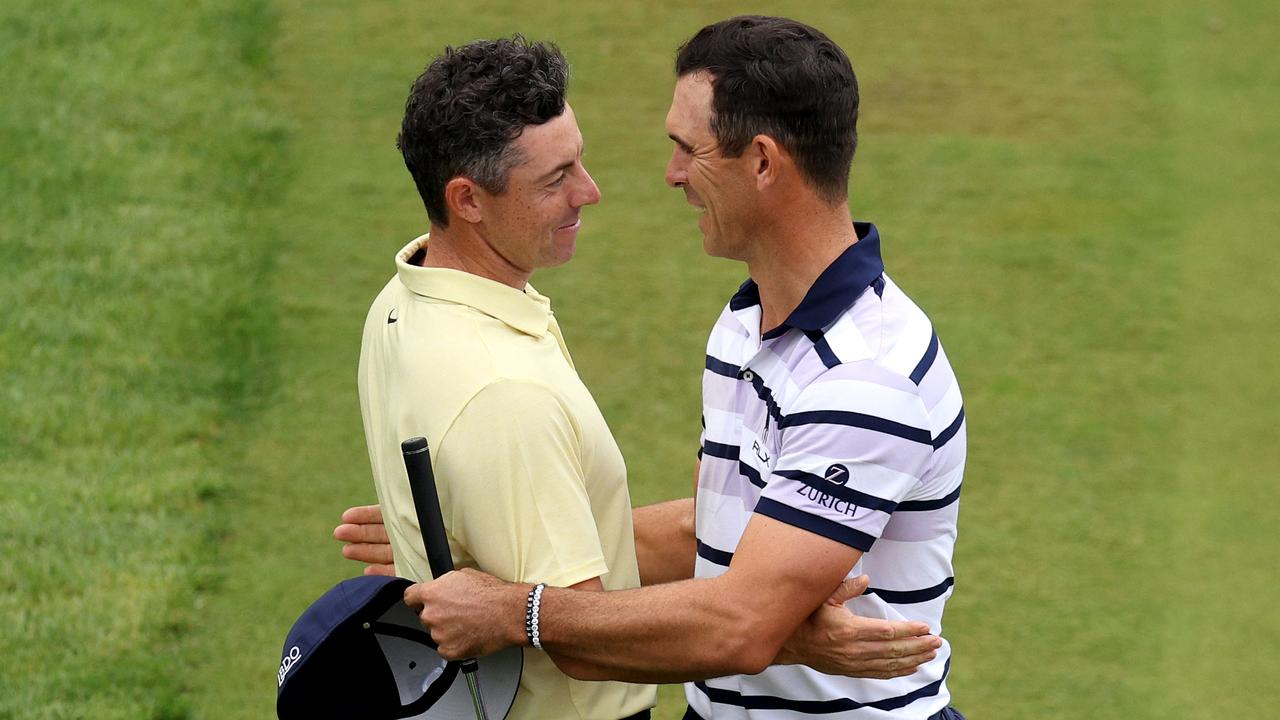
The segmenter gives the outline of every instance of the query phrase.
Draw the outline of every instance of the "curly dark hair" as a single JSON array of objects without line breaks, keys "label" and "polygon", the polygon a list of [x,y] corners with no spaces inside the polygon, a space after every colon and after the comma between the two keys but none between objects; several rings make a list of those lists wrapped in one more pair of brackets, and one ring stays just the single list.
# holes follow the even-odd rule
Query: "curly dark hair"
[{"label": "curly dark hair", "polygon": [[739,16],[704,27],[677,50],[676,77],[702,71],[711,73],[713,85],[712,130],[726,157],[739,157],[757,133],[771,136],[795,158],[801,172],[819,193],[831,203],[846,199],[849,173],[856,146],[859,93],[856,77],[846,53],[823,33],[810,26],[784,18],[761,16]]},{"label": "curly dark hair", "polygon": [[525,127],[544,123],[564,113],[569,66],[561,51],[552,43],[530,42],[518,34],[508,39],[478,40],[457,48],[449,47],[429,64],[412,86],[397,143],[433,224],[448,227],[448,214],[444,199],[444,187],[453,177],[468,177],[494,195],[505,191],[510,169],[523,159],[513,144]]}]

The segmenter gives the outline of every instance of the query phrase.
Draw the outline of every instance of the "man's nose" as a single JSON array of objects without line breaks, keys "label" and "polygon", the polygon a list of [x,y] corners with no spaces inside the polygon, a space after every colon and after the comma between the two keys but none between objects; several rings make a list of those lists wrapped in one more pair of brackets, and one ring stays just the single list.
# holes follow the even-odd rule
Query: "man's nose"
[{"label": "man's nose", "polygon": [[667,165],[665,175],[665,182],[670,186],[674,188],[684,186],[687,182],[687,168],[685,162],[681,160],[678,153],[673,153],[672,157]]},{"label": "man's nose", "polygon": [[591,176],[584,168],[584,176],[585,180],[576,197],[575,207],[597,204],[601,198],[601,192]]}]

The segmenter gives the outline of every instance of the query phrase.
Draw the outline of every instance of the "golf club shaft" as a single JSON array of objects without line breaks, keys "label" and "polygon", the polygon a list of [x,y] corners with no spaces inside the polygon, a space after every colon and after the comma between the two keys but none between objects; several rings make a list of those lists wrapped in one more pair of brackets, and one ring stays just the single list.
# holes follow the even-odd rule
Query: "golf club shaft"
[{"label": "golf club shaft", "polygon": [[[477,675],[476,674],[477,667],[475,659],[469,659],[463,662],[463,674],[466,680],[473,704],[477,720],[488,720],[487,715],[480,692]],[[466,666],[468,662],[472,666],[469,671]]]},{"label": "golf club shaft", "polygon": [[[423,538],[424,546],[433,577],[437,578],[454,569],[452,558],[443,522],[441,508],[427,441],[421,437],[414,437],[402,442],[402,452],[415,508]],[[477,719],[488,720],[478,684],[477,675],[478,665],[474,657],[461,661],[460,666],[467,683]]]}]

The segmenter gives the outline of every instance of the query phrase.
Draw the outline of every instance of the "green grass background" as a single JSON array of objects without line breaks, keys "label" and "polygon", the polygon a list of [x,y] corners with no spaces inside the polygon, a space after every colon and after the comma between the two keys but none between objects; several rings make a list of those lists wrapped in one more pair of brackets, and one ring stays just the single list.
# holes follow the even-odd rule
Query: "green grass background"
[{"label": "green grass background", "polygon": [[[1280,616],[1269,602],[1278,585],[1278,331],[1276,227],[1280,227],[1279,14],[1268,1],[780,3],[438,4],[320,0],[82,3],[6,0],[0,17],[0,718],[259,718],[272,716],[280,643],[296,614],[333,582],[357,572],[328,537],[342,507],[373,498],[353,385],[360,324],[399,247],[426,222],[393,143],[409,82],[444,44],[517,32],[558,41],[574,65],[571,95],[605,201],[587,211],[577,259],[534,280],[554,301],[579,368],[624,448],[637,504],[688,494],[698,426],[698,385],[705,334],[743,268],[703,257],[692,213],[662,182],[673,47],[703,24],[743,11],[791,15],[824,29],[851,54],[863,86],[862,136],[851,195],[856,215],[880,225],[890,272],[932,315],[965,388],[971,441],[954,596],[947,613],[956,703],[973,718],[1246,718],[1271,716],[1280,700]],[[663,688],[658,718],[679,717],[679,689]]]}]

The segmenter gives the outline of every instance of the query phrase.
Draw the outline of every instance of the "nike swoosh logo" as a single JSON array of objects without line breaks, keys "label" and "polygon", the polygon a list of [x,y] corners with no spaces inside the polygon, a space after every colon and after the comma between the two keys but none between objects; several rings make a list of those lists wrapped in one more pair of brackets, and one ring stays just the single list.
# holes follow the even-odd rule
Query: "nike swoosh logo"
[{"label": "nike swoosh logo", "polygon": [[388,315],[387,324],[391,324],[396,323],[398,319],[396,309],[392,308]]}]

